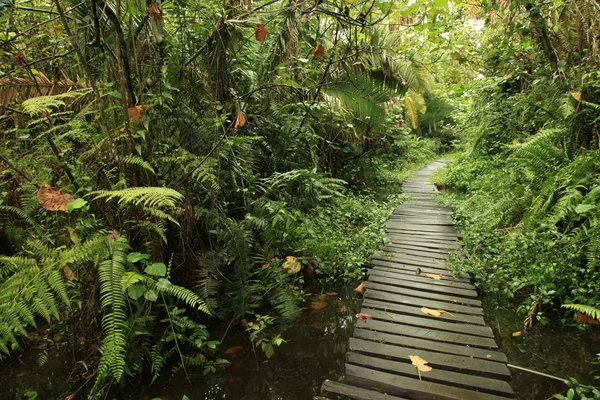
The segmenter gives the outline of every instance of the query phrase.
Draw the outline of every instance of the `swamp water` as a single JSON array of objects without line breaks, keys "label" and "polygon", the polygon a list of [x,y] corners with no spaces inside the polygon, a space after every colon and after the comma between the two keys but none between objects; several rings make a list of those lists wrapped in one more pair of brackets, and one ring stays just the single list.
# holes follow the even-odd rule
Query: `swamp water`
[{"label": "swamp water", "polygon": [[[160,379],[151,386],[145,385],[134,386],[123,399],[148,399],[181,400],[184,394],[191,400],[232,399],[237,400],[310,400],[317,394],[324,379],[337,379],[343,376],[348,341],[355,323],[354,315],[360,310],[361,296],[354,292],[351,286],[320,295],[313,295],[307,298],[306,309],[296,322],[286,325],[279,325],[275,328],[287,342],[276,349],[273,357],[267,361],[261,354],[256,360],[246,333],[238,325],[230,328],[216,356],[228,358],[232,364],[220,373],[203,376],[201,369],[189,371],[191,375],[187,378],[180,372],[172,379],[167,367]],[[598,376],[600,367],[592,364],[596,353],[600,353],[600,328],[594,326],[583,329],[576,324],[565,326],[557,320],[546,325],[537,324],[519,337],[512,336],[513,332],[522,330],[522,317],[504,303],[499,309],[492,300],[483,298],[487,323],[495,330],[500,349],[506,353],[510,363],[563,378],[574,377],[584,384],[592,383],[593,371]],[[64,348],[59,356],[53,356],[49,349],[50,356],[42,368],[35,365],[37,356],[33,350],[20,361],[12,360],[0,365],[0,400],[16,400],[31,399],[24,393],[37,392],[37,400],[63,399],[74,392],[80,386],[73,386],[75,363],[79,359]],[[550,399],[554,393],[564,392],[567,388],[562,382],[521,371],[512,369],[515,398],[525,400]],[[211,328],[215,339],[226,330],[225,326]],[[82,394],[73,399],[86,398]]]}]

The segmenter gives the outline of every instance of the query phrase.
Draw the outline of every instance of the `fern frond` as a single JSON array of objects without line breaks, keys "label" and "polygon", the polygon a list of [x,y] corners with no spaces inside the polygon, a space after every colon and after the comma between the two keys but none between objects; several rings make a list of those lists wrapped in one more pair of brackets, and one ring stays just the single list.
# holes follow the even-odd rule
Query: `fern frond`
[{"label": "fern frond", "polygon": [[571,309],[580,313],[588,316],[596,320],[600,320],[600,308],[592,306],[580,304],[563,304],[562,307],[566,308]]},{"label": "fern frond", "polygon": [[125,164],[137,166],[142,168],[152,173],[153,174],[155,174],[155,172],[151,165],[140,157],[135,155],[127,155],[122,157],[121,158],[122,162]]},{"label": "fern frond", "polygon": [[158,291],[169,295],[187,304],[192,307],[209,315],[213,315],[212,314],[205,302],[196,294],[188,289],[173,284],[169,281],[161,277],[155,287]]},{"label": "fern frond", "polygon": [[184,196],[176,190],[165,187],[134,187],[120,190],[108,191],[95,191],[88,194],[94,196],[94,200],[101,199],[108,201],[117,198],[119,203],[141,205],[145,207],[156,208],[162,207],[169,208],[175,208],[178,202],[183,200]]}]

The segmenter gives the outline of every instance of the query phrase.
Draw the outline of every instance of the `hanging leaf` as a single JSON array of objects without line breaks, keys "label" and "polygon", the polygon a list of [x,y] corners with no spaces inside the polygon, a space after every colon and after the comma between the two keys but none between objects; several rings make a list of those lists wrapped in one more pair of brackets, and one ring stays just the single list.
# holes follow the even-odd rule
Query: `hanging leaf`
[{"label": "hanging leaf", "polygon": [[261,42],[265,41],[267,36],[268,32],[264,26],[260,24],[256,24],[255,27],[255,37],[257,41]]},{"label": "hanging leaf", "polygon": [[61,194],[59,187],[51,187],[50,185],[43,183],[39,188],[37,194],[37,198],[39,203],[41,207],[49,211],[68,211],[68,204],[75,200],[73,196],[69,194]]},{"label": "hanging leaf", "polygon": [[365,290],[365,283],[363,282],[355,288],[354,291],[363,294]]},{"label": "hanging leaf", "polygon": [[439,274],[425,273],[424,275],[429,278],[436,280],[441,280],[443,277],[443,275]]},{"label": "hanging leaf", "polygon": [[156,2],[152,1],[148,6],[147,13],[149,17],[153,20],[163,20],[163,18]]},{"label": "hanging leaf", "polygon": [[325,49],[323,45],[321,40],[318,40],[316,41],[317,45],[313,54],[315,58],[323,58],[325,54]]},{"label": "hanging leaf", "polygon": [[242,127],[246,124],[247,120],[246,114],[242,111],[239,111],[237,115],[234,128],[237,129]]},{"label": "hanging leaf", "polygon": [[297,258],[292,256],[288,256],[283,264],[283,268],[287,269],[289,274],[293,274],[298,273],[301,269],[301,263],[297,261]]},{"label": "hanging leaf", "polygon": [[372,316],[368,314],[364,313],[359,313],[355,315],[356,318],[364,321],[368,320],[372,320]]}]

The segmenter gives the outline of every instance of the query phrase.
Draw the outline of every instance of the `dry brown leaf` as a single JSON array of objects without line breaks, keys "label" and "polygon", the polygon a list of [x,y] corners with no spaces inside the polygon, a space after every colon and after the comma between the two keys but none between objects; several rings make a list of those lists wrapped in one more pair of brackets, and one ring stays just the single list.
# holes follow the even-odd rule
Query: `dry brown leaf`
[{"label": "dry brown leaf", "polygon": [[231,357],[234,358],[239,357],[240,353],[244,353],[245,352],[245,348],[242,346],[235,346],[226,350],[225,353],[226,355]]},{"label": "dry brown leaf", "polygon": [[61,273],[64,278],[69,281],[71,281],[74,279],[72,270],[67,266],[65,266],[61,269]]},{"label": "dry brown leaf", "polygon": [[260,24],[256,24],[255,27],[255,37],[257,41],[261,42],[265,41],[267,36],[268,32],[264,26]]},{"label": "dry brown leaf", "polygon": [[368,314],[364,313],[359,313],[355,315],[357,319],[364,320],[362,321],[371,320],[372,318],[372,316]]},{"label": "dry brown leaf", "polygon": [[417,268],[416,270],[416,274],[419,275],[420,275],[422,271],[421,268]]},{"label": "dry brown leaf", "polygon": [[158,7],[157,2],[153,1],[148,5],[147,12],[147,13],[150,18],[154,20],[163,20],[163,18]]},{"label": "dry brown leaf", "polygon": [[421,378],[420,373],[423,372],[428,372],[432,370],[432,367],[425,365],[429,363],[428,362],[420,357],[418,356],[413,356],[409,355],[409,357],[412,363],[417,369],[419,377],[420,380]]},{"label": "dry brown leaf", "polygon": [[314,54],[314,57],[319,58],[323,58],[325,53],[325,49],[322,44],[322,42],[321,40],[317,40],[316,42],[317,44],[316,48],[313,54]]},{"label": "dry brown leaf", "polygon": [[576,315],[575,319],[577,322],[592,325],[600,325],[600,321],[599,321],[595,319],[590,316],[577,312]]},{"label": "dry brown leaf", "polygon": [[424,275],[429,278],[436,280],[441,280],[443,277],[443,275],[441,274],[425,273]]},{"label": "dry brown leaf", "polygon": [[288,256],[283,264],[283,268],[287,269],[289,274],[293,274],[298,273],[301,269],[301,263],[297,261],[297,258],[292,256]]},{"label": "dry brown leaf", "polygon": [[75,394],[72,394],[67,396],[63,399],[66,400],[73,400],[75,398]]},{"label": "dry brown leaf", "polygon": [[68,209],[67,205],[74,200],[73,196],[69,194],[61,194],[59,187],[52,187],[44,182],[39,188],[37,194],[37,198],[39,203],[41,207],[49,211],[67,211]]},{"label": "dry brown leaf", "polygon": [[247,120],[246,114],[242,111],[239,111],[237,115],[234,128],[237,129],[241,128],[242,127],[246,124]]},{"label": "dry brown leaf", "polygon": [[262,264],[261,270],[265,270],[269,268],[270,266],[270,264],[264,264],[263,266]]},{"label": "dry brown leaf", "polygon": [[363,294],[365,290],[365,285],[363,281],[362,283],[355,288],[354,291]]},{"label": "dry brown leaf", "polygon": [[327,307],[328,303],[324,301],[315,301],[311,303],[311,308],[315,310],[323,309],[323,308]]},{"label": "dry brown leaf", "polygon": [[139,105],[137,106],[128,108],[128,117],[133,120],[141,120],[143,116],[143,115],[148,108],[148,106],[146,105]]},{"label": "dry brown leaf", "polygon": [[517,332],[513,332],[512,335],[514,337],[518,337],[522,335],[524,333],[521,331],[515,331]]},{"label": "dry brown leaf", "polygon": [[426,307],[422,307],[421,310],[423,313],[434,316],[441,316],[443,312],[443,310],[440,310],[430,309]]},{"label": "dry brown leaf", "polygon": [[576,91],[571,93],[572,97],[576,99],[577,100],[581,100],[582,98],[582,92],[580,91]]},{"label": "dry brown leaf", "polygon": [[339,294],[336,292],[327,292],[326,294],[329,296],[336,296]]},{"label": "dry brown leaf", "polygon": [[114,228],[111,233],[109,233],[106,237],[107,240],[116,239],[117,239],[121,236],[120,235]]}]

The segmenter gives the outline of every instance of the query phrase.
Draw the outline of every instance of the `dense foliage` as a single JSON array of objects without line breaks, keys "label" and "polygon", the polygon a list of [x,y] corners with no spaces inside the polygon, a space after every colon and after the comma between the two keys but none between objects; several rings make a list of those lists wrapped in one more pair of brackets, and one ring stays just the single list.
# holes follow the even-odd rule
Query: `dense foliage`
[{"label": "dense foliage", "polygon": [[[400,7],[385,1],[312,2],[300,0],[179,2],[100,0],[88,1],[0,1],[1,115],[0,180],[0,349],[6,358],[27,347],[28,339],[60,331],[73,345],[89,343],[85,374],[93,397],[125,384],[127,376],[150,374],[154,380],[167,364],[187,373],[189,366],[202,366],[207,374],[227,363],[211,355],[218,342],[208,338],[206,314],[246,324],[251,341],[268,356],[284,339],[267,336],[265,327],[275,321],[267,311],[283,319],[294,319],[300,312],[305,291],[333,281],[357,279],[365,258],[381,244],[383,221],[400,196],[372,189],[399,183],[412,167],[435,155],[437,141],[420,139],[414,135],[433,84],[433,76],[410,48],[407,29],[388,29],[382,22],[401,20],[400,11],[440,21],[435,15],[448,4],[440,1]],[[426,119],[431,135],[448,115],[447,107]]]}]

